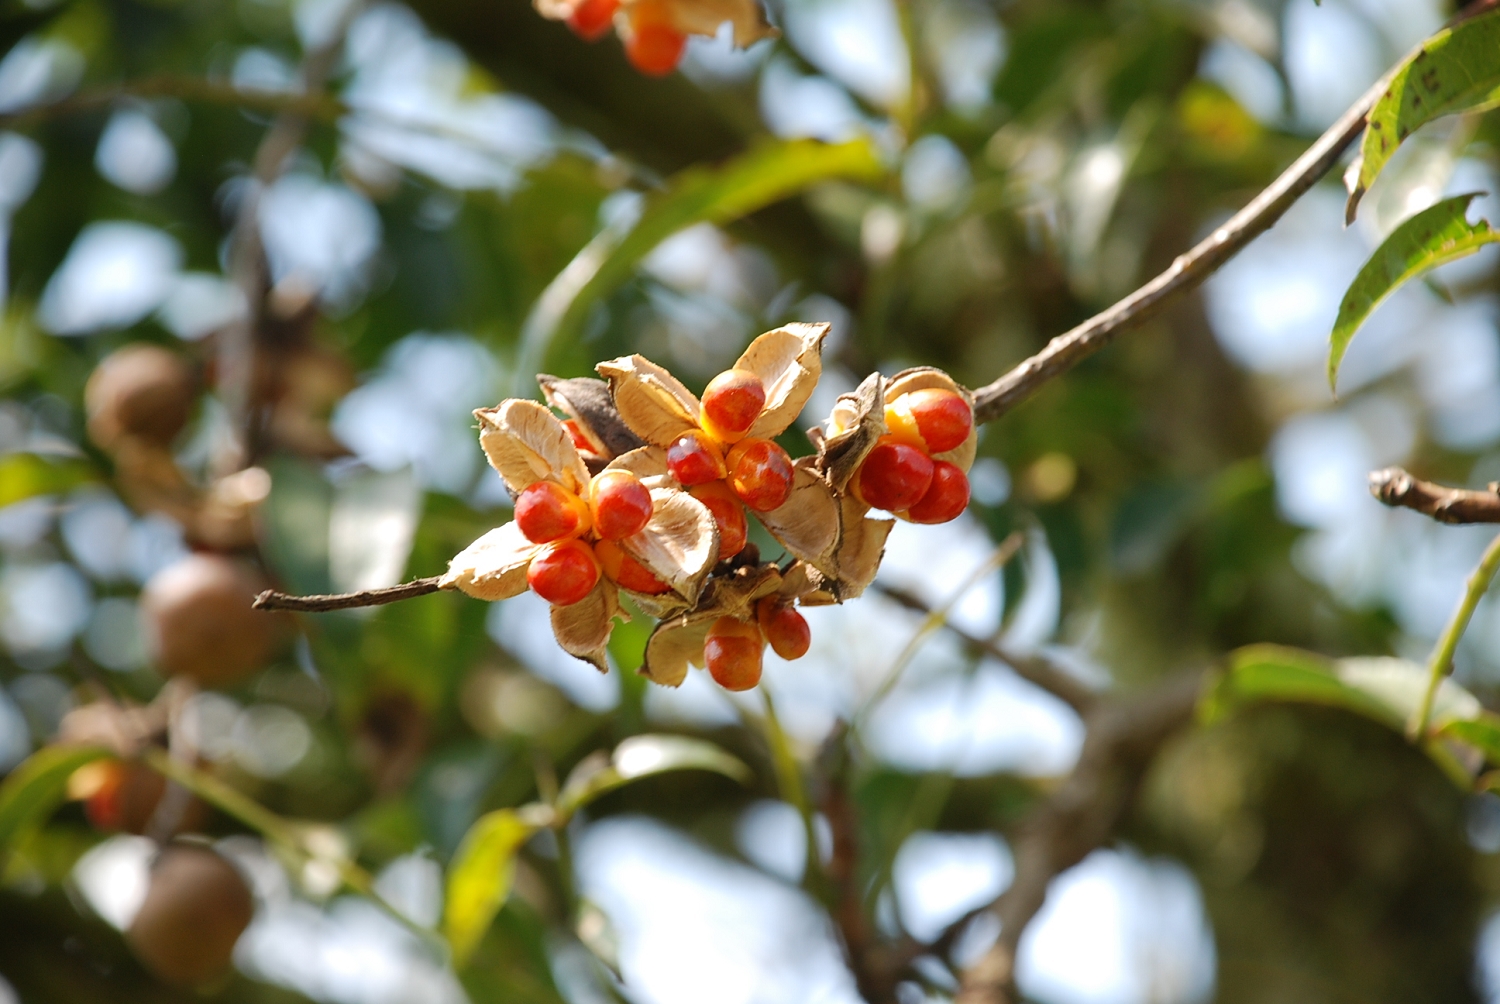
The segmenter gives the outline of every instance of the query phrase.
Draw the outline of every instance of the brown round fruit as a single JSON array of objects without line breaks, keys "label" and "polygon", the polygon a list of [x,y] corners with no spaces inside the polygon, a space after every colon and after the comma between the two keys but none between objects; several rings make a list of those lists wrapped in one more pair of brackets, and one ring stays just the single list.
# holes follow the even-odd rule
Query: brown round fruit
[{"label": "brown round fruit", "polygon": [[178,833],[199,829],[207,819],[207,808],[204,803],[181,788],[170,788],[162,775],[141,763],[133,761],[101,760],[79,769],[70,780],[70,789],[77,787],[84,800],[84,811],[91,824],[102,831],[121,831],[144,836],[152,831]]},{"label": "brown round fruit", "polygon": [[126,435],[164,446],[171,443],[186,425],[196,398],[197,387],[192,368],[179,356],[163,348],[148,344],[131,344],[113,352],[101,361],[90,376],[84,394],[90,438],[103,449],[111,451]]},{"label": "brown round fruit", "polygon": [[210,848],[189,844],[168,845],[154,864],[146,897],[127,932],[127,941],[144,966],[165,983],[187,987],[202,985],[223,973],[229,966],[235,944],[253,917],[253,899],[248,885],[238,869]]},{"label": "brown round fruit", "polygon": [[158,668],[167,676],[186,676],[207,687],[233,686],[269,661],[282,630],[281,616],[252,609],[252,601],[267,585],[259,573],[245,563],[219,555],[196,553],[158,572],[147,583],[141,595],[141,610],[148,648]]}]

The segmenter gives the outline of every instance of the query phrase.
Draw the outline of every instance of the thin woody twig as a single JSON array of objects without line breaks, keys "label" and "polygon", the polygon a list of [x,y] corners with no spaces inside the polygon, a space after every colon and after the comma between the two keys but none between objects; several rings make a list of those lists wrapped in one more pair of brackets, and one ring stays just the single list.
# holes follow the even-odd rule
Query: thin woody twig
[{"label": "thin woody twig", "polygon": [[269,611],[324,612],[347,609],[383,605],[436,592],[443,589],[440,576],[431,576],[390,587],[340,594],[326,594],[299,596],[271,590],[262,591],[252,604],[255,609]]},{"label": "thin woody twig", "polygon": [[1500,483],[1493,483],[1484,490],[1452,488],[1418,479],[1400,467],[1390,467],[1369,474],[1369,487],[1372,495],[1387,506],[1408,508],[1446,524],[1500,523]]}]

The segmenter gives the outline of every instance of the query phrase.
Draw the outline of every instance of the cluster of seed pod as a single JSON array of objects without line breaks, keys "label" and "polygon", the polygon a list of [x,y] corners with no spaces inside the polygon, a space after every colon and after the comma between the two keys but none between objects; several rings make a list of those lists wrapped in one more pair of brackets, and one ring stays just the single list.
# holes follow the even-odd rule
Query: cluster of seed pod
[{"label": "cluster of seed pod", "polygon": [[[976,439],[970,395],[939,370],[912,370],[888,379],[874,375],[839,403],[827,424],[808,431],[819,452],[794,460],[775,439],[801,414],[819,378],[825,325],[791,324],[757,337],[733,366],[710,380],[699,399],[664,369],[638,355],[609,360],[596,367],[607,382],[540,377],[544,395],[563,418],[532,402],[510,400],[480,412],[481,444],[515,498],[515,520],[485,535],[454,559],[442,584],[493,601],[529,588],[553,606],[553,628],[563,648],[606,669],[605,646],[621,592],[659,621],[647,646],[643,674],[669,687],[681,683],[689,664],[703,667],[726,690],[747,690],[759,682],[767,646],[784,659],[798,659],[810,649],[810,628],[797,607],[840,602],[859,595],[874,578],[892,520],[869,516],[873,508],[916,523],[943,523],[962,514],[970,498],[966,469],[972,463]],[[790,555],[786,565],[762,562],[748,530],[753,516]]]},{"label": "cluster of seed pod", "polygon": [[733,22],[735,44],[742,47],[777,33],[766,21],[757,0],[534,0],[539,13],[550,19],[563,21],[578,36],[590,42],[602,38],[613,27],[621,39],[628,59],[639,72],[653,77],[671,73],[681,62],[689,35],[714,36],[725,21]]}]

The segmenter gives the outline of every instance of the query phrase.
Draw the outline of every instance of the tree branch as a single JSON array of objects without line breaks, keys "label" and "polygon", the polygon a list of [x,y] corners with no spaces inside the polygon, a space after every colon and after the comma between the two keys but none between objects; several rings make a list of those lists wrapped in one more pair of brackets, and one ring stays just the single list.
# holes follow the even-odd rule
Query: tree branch
[{"label": "tree branch", "polygon": [[1369,474],[1370,493],[1387,506],[1408,508],[1428,516],[1441,523],[1456,524],[1500,523],[1500,482],[1492,483],[1484,490],[1452,488],[1417,479],[1400,467],[1390,467]]},{"label": "tree branch", "polygon": [[432,576],[389,587],[348,593],[299,596],[272,590],[265,590],[257,596],[252,605],[254,609],[269,611],[323,612],[387,604],[436,592],[443,589],[440,576]]},{"label": "tree branch", "polygon": [[[1044,656],[1019,653],[1009,649],[996,638],[984,639],[971,634],[945,618],[942,626],[957,637],[970,649],[990,656],[1008,665],[1019,676],[1065,702],[1081,715],[1086,715],[1097,701],[1098,695],[1085,684]],[[932,614],[932,608],[912,592],[876,581],[872,587],[908,609],[927,615]]]},{"label": "tree branch", "polygon": [[1077,766],[1050,799],[1025,822],[1014,844],[1015,874],[1012,883],[991,908],[1002,926],[998,940],[963,976],[955,1004],[1004,1004],[1014,999],[1011,989],[1014,954],[1022,933],[1043,904],[1051,879],[1108,841],[1133,804],[1142,779],[1164,741],[1190,722],[1201,689],[1202,673],[1192,672],[1170,679],[1145,695],[1123,701],[1101,701],[1087,719],[1087,733]]},{"label": "tree branch", "polygon": [[996,420],[1048,382],[1112,342],[1115,337],[1157,315],[1171,300],[1195,288],[1271,226],[1336,163],[1344,150],[1360,135],[1370,108],[1385,90],[1391,77],[1389,72],[1378,81],[1264,191],[1198,245],[1174,260],[1168,269],[1109,308],[1062,335],[1056,336],[1039,352],[975,393],[975,420],[982,423]]}]

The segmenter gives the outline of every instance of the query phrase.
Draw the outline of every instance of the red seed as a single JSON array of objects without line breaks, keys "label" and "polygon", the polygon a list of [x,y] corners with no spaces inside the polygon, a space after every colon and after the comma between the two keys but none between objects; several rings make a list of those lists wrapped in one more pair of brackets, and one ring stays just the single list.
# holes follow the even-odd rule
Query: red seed
[{"label": "red seed", "polygon": [[654,0],[638,0],[630,10],[630,28],[625,45],[627,58],[641,73],[652,76],[664,76],[671,73],[679,63],[686,45],[686,35],[673,26],[671,15],[665,4]]},{"label": "red seed", "polygon": [[903,396],[907,411],[911,414],[930,454],[941,453],[958,448],[968,438],[973,429],[973,410],[960,395],[951,391],[929,387]]},{"label": "red seed", "polygon": [[563,420],[564,427],[568,433],[573,445],[581,454],[592,455],[596,452],[594,446],[583,432],[576,421],[572,419]]},{"label": "red seed", "polygon": [[759,377],[747,370],[731,369],[717,375],[708,385],[702,397],[700,420],[705,430],[721,442],[732,443],[743,437],[761,414],[766,400],[766,391]]},{"label": "red seed", "polygon": [[722,479],[726,475],[725,461],[719,449],[704,432],[691,431],[681,435],[667,450],[667,466],[673,477],[686,488]]},{"label": "red seed", "polygon": [[650,595],[659,595],[670,590],[670,585],[657,577],[613,542],[609,540],[602,540],[594,545],[595,554],[605,575],[624,589]]},{"label": "red seed", "polygon": [[793,467],[790,457],[779,445],[767,439],[749,438],[741,441],[731,449],[726,459],[728,470],[727,480],[734,492],[747,507],[758,512],[768,512],[782,506],[790,496],[793,482]]},{"label": "red seed", "polygon": [[587,41],[596,41],[609,30],[616,12],[620,6],[620,0],[583,0],[566,22],[571,30]]},{"label": "red seed", "polygon": [[858,495],[867,504],[874,508],[895,512],[904,511],[921,500],[929,489],[933,475],[934,463],[923,451],[911,445],[883,438],[864,460],[856,480]]},{"label": "red seed", "polygon": [[515,520],[523,535],[534,543],[546,543],[568,537],[578,536],[590,528],[590,516],[588,507],[581,499],[555,482],[539,481],[529,486],[520,493],[515,502]]},{"label": "red seed", "polygon": [[707,507],[714,517],[719,531],[719,559],[723,560],[735,557],[743,550],[747,542],[748,528],[743,504],[724,482],[716,481],[692,488],[689,493]]},{"label": "red seed", "polygon": [[772,595],[763,599],[757,604],[757,620],[762,633],[776,654],[785,660],[795,660],[806,654],[810,647],[810,628],[803,616],[789,604]]},{"label": "red seed", "polygon": [[545,600],[555,605],[566,606],[581,601],[592,591],[600,576],[599,564],[591,548],[576,538],[551,543],[533,558],[528,568],[527,577],[530,588]]},{"label": "red seed", "polygon": [[970,499],[970,486],[966,475],[959,467],[944,461],[935,461],[931,486],[920,501],[912,506],[903,515],[913,522],[925,524],[945,523],[954,519],[964,511]]},{"label": "red seed", "polygon": [[589,491],[591,512],[595,533],[604,540],[616,540],[633,535],[646,527],[653,513],[653,503],[649,491],[634,473],[622,470],[605,470],[592,480]]},{"label": "red seed", "polygon": [[706,638],[704,650],[705,664],[712,677],[720,686],[732,691],[748,690],[759,682],[762,672],[764,642],[757,625],[731,617],[721,617],[710,629]]}]

